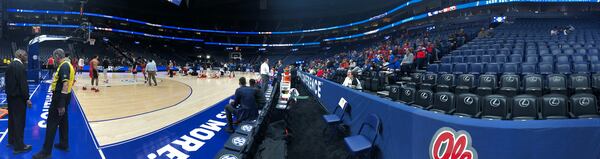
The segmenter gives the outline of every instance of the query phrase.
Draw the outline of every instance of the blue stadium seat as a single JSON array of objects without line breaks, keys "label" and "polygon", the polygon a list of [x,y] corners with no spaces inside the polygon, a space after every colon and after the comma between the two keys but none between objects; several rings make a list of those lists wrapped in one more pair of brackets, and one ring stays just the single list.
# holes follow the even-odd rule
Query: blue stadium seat
[{"label": "blue stadium seat", "polygon": [[562,51],[561,50],[557,48],[558,49],[552,49],[551,54],[555,55],[562,54]]},{"label": "blue stadium seat", "polygon": [[585,57],[582,55],[575,55],[571,56],[572,61],[575,63],[582,63],[586,62]]},{"label": "blue stadium seat", "polygon": [[573,72],[578,73],[588,73],[590,72],[588,63],[576,63],[574,64],[573,65]]},{"label": "blue stadium seat", "polygon": [[599,54],[599,53],[598,49],[592,48],[590,50],[589,48],[587,52],[589,53],[587,54],[595,54],[595,55]]},{"label": "blue stadium seat", "polygon": [[441,65],[438,72],[441,73],[452,73],[453,71],[453,64],[448,63],[445,63],[441,64]]},{"label": "blue stadium seat", "polygon": [[[534,48],[530,48],[532,49],[527,49],[526,53],[527,55],[534,54],[538,54],[538,50]],[[540,50],[540,54],[542,54],[541,51],[543,50]],[[549,50],[545,50],[543,51],[547,51]]]},{"label": "blue stadium seat", "polygon": [[441,60],[442,62],[443,63],[451,63],[452,62],[452,58],[448,56],[444,57],[443,56]]},{"label": "blue stadium seat", "polygon": [[521,63],[523,62],[523,58],[522,55],[518,54],[512,54],[514,55],[510,55],[510,62],[517,63]]},{"label": "blue stadium seat", "polygon": [[587,58],[590,63],[596,63],[600,61],[600,58],[596,55],[588,55]]},{"label": "blue stadium seat", "polygon": [[520,73],[519,70],[519,65],[516,63],[505,63],[503,66],[503,73],[516,74]]},{"label": "blue stadium seat", "polygon": [[[556,58],[556,62],[559,63],[568,63],[572,62],[570,60],[569,55],[557,55]],[[543,62],[548,62],[546,61],[545,61]]]},{"label": "blue stadium seat", "polygon": [[475,55],[470,55],[472,56],[468,56],[467,59],[467,63],[475,63],[479,62],[479,56]]},{"label": "blue stadium seat", "polygon": [[554,63],[554,56],[552,55],[542,55],[541,58],[541,62],[544,63]]},{"label": "blue stadium seat", "polygon": [[483,49],[476,49],[475,52],[476,55],[482,55],[486,54],[486,51]]},{"label": "blue stadium seat", "polygon": [[587,50],[583,48],[579,48],[578,50],[577,48],[577,54],[587,54]]},{"label": "blue stadium seat", "polygon": [[569,63],[557,63],[556,66],[556,71],[557,73],[566,74],[570,74],[572,73],[571,64]]},{"label": "blue stadium seat", "polygon": [[492,59],[493,59],[491,55],[485,55],[481,56],[481,62],[484,63],[492,63]]},{"label": "blue stadium seat", "polygon": [[576,52],[572,49],[568,48],[567,49],[563,49],[563,53],[567,55],[571,55],[575,53]]},{"label": "blue stadium seat", "polygon": [[453,56],[452,58],[452,62],[455,63],[463,63],[464,61],[464,56]]},{"label": "blue stadium seat", "polygon": [[521,73],[524,74],[533,74],[537,73],[537,63],[522,63],[521,66]]},{"label": "blue stadium seat", "polygon": [[488,49],[487,52],[488,55],[494,55],[498,54],[498,50],[496,49]]},{"label": "blue stadium seat", "polygon": [[506,55],[511,54],[511,50],[508,48],[504,48],[500,49],[500,54],[505,54]]},{"label": "blue stadium seat", "polygon": [[594,73],[600,73],[600,63],[592,63],[591,66],[591,72]]},{"label": "blue stadium seat", "polygon": [[475,74],[475,75],[483,73],[484,69],[484,64],[480,63],[470,63],[470,67],[469,72],[471,74]]},{"label": "blue stadium seat", "polygon": [[554,63],[539,63],[538,66],[539,72],[540,74],[544,74],[545,75],[554,73]]},{"label": "blue stadium seat", "polygon": [[512,50],[513,54],[524,54],[524,50],[522,49],[516,49],[516,48]]},{"label": "blue stadium seat", "polygon": [[455,64],[453,73],[456,74],[460,74],[467,73],[468,71],[468,64],[466,63],[458,63],[456,64]]},{"label": "blue stadium seat", "polygon": [[496,55],[495,57],[496,63],[504,63],[508,62],[508,59],[506,55]]},{"label": "blue stadium seat", "polygon": [[429,64],[427,67],[427,72],[430,72],[437,73],[439,68],[439,64]]},{"label": "blue stadium seat", "polygon": [[487,63],[485,69],[486,67],[486,74],[497,74],[502,72],[501,69],[501,67],[499,63]]},{"label": "blue stadium seat", "polygon": [[539,56],[537,55],[527,55],[526,57],[526,61],[524,62],[529,63],[537,63],[539,62],[539,58],[538,60]]}]

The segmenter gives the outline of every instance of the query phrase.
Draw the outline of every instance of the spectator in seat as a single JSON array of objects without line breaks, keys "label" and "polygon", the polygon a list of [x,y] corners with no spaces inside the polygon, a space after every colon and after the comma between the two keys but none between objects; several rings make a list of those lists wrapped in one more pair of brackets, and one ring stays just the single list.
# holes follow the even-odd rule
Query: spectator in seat
[{"label": "spectator in seat", "polygon": [[249,86],[257,91],[256,94],[256,98],[257,108],[261,109],[265,106],[266,102],[265,94],[258,86],[255,79],[250,79],[249,82]]},{"label": "spectator in seat", "polygon": [[412,73],[413,68],[414,58],[414,54],[408,49],[406,49],[404,58],[402,59],[401,66],[401,71],[403,75],[408,75],[411,71]]},{"label": "spectator in seat", "polygon": [[344,81],[342,85],[348,87],[355,89],[359,89],[360,91],[362,88],[362,86],[360,82],[357,78],[356,79],[351,71],[348,71],[347,76]]},{"label": "spectator in seat", "polygon": [[426,56],[427,58],[426,52],[424,47],[420,46],[417,51],[416,58],[417,65],[417,69],[423,69],[427,63]]}]

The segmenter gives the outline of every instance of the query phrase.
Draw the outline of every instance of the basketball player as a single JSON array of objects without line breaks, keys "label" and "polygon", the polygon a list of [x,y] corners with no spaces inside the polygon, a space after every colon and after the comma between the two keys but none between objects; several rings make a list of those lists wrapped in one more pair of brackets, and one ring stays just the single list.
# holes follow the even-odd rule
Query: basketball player
[{"label": "basketball player", "polygon": [[[91,86],[92,84],[91,89],[92,91],[99,92],[98,85],[98,72],[97,68],[99,63],[97,54],[96,56],[92,57],[94,58],[90,61],[90,70]],[[95,82],[95,88],[94,85],[94,80]]]},{"label": "basketball player", "polygon": [[108,57],[105,56],[102,63],[103,67],[103,72],[105,80],[104,83],[108,83],[109,81],[108,74],[107,74],[110,63],[110,61],[109,61]]},{"label": "basketball player", "polygon": [[146,83],[150,80],[149,79],[147,75],[148,75],[146,68],[146,66],[148,62],[146,59],[141,58],[140,64],[142,73],[144,77],[144,83]]},{"label": "basketball player", "polygon": [[134,82],[137,82],[137,77],[136,79],[137,71],[137,62],[136,58],[131,57],[133,58],[133,62],[131,67],[131,71],[133,75],[133,78]]},{"label": "basketball player", "polygon": [[78,74],[82,74],[85,61],[83,57],[80,57],[78,62],[78,66],[76,66],[80,68],[78,70]]}]

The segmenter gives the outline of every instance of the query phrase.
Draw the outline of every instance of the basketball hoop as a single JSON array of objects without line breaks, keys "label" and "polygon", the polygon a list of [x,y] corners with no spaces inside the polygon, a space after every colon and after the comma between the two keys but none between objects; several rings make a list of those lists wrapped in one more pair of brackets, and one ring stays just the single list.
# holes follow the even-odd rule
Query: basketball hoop
[{"label": "basketball hoop", "polygon": [[95,43],[96,39],[88,39],[90,45],[95,45]]}]

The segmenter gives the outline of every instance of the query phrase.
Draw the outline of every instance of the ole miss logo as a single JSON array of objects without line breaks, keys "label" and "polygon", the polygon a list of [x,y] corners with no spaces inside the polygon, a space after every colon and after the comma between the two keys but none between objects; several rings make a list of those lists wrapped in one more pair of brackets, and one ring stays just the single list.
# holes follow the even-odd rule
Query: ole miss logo
[{"label": "ole miss logo", "polygon": [[477,151],[471,146],[471,138],[468,132],[461,130],[457,132],[453,129],[448,127],[442,127],[436,132],[431,141],[429,151],[430,159],[478,159]]}]

